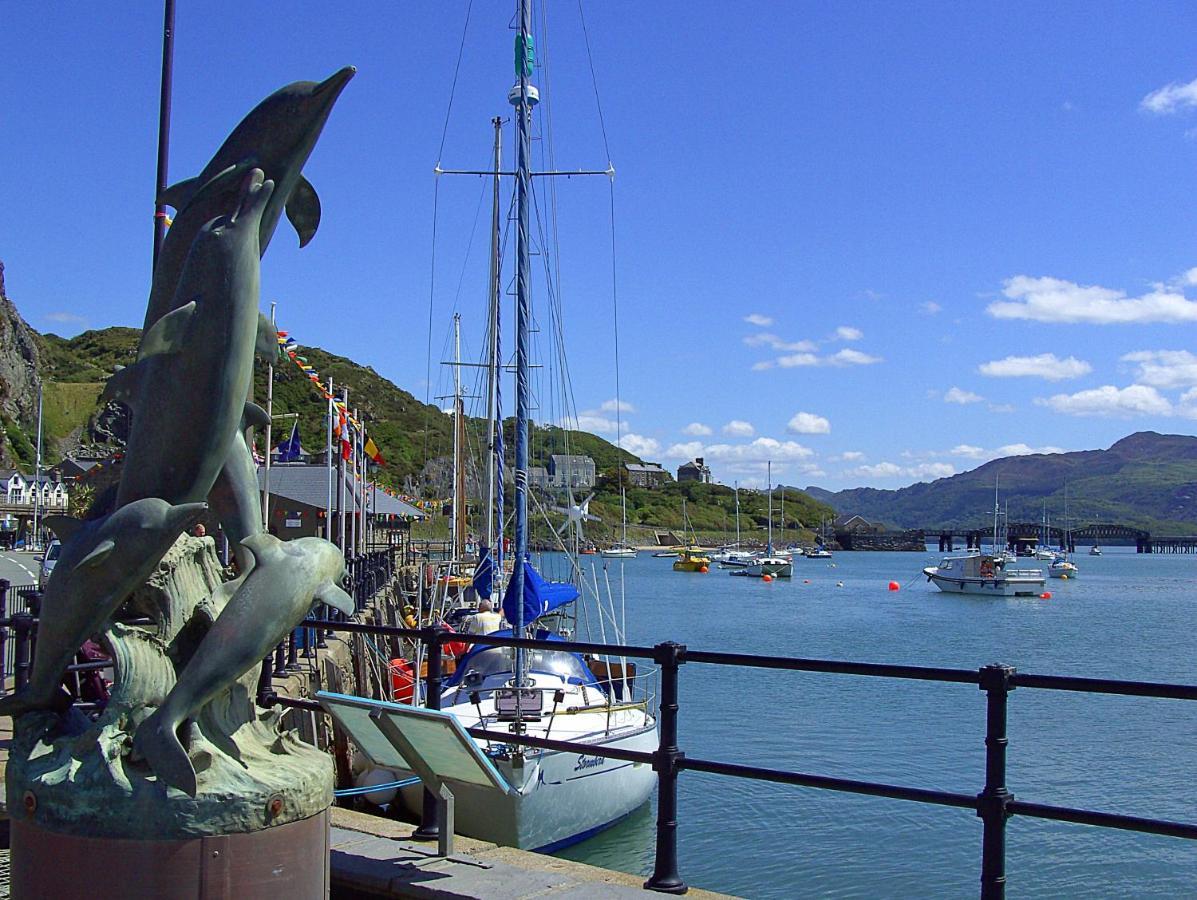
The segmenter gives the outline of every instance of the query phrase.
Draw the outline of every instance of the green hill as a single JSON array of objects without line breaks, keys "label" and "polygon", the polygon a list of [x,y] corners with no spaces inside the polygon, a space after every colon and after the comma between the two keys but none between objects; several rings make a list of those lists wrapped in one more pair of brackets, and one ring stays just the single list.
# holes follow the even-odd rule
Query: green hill
[{"label": "green hill", "polygon": [[1069,521],[1078,526],[1105,521],[1145,529],[1157,534],[1197,534],[1197,437],[1140,432],[1118,441],[1108,449],[1055,454],[1038,454],[998,459],[961,474],[896,490],[861,488],[831,492],[813,486],[806,489],[812,496],[835,506],[841,512],[900,527],[990,527],[993,511],[995,478],[999,483],[1001,503],[1008,504],[1010,522],[1039,522],[1046,502],[1046,511],[1053,524],[1063,523],[1065,486],[1067,482]]}]

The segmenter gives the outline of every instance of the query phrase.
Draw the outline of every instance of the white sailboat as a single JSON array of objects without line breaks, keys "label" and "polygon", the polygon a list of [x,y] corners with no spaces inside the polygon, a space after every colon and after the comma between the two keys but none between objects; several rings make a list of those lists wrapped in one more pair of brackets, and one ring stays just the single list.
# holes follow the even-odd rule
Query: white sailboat
[{"label": "white sailboat", "polygon": [[[651,752],[657,748],[657,722],[633,665],[617,659],[587,659],[568,651],[534,651],[476,646],[461,659],[446,684],[441,706],[463,725],[585,743],[596,749],[611,747]],[[479,744],[514,790],[506,794],[482,788],[455,790],[457,832],[506,845],[548,852],[579,841],[623,818],[648,800],[657,779],[650,767],[586,753],[534,749],[511,744]],[[508,94],[518,135],[516,171],[516,397],[513,571],[503,595],[502,611],[512,627],[506,634],[543,640],[560,639],[542,625],[549,615],[579,602],[579,588],[574,584],[545,581],[528,560],[528,426],[531,405],[529,336],[531,329],[530,287],[531,117],[540,94],[531,79],[535,68],[530,0],[520,0],[516,24],[516,85]],[[599,618],[622,639],[622,610],[612,609]],[[423,789],[413,785],[403,790],[404,803],[418,810]],[[496,182],[501,175],[496,121]]]},{"label": "white sailboat", "polygon": [[752,561],[754,554],[741,548],[740,517],[740,510],[737,480],[734,485],[736,538],[734,544],[722,548],[711,555],[711,561],[717,564],[722,568],[744,568]]},{"label": "white sailboat", "polygon": [[765,551],[754,558],[743,570],[744,574],[753,577],[792,578],[792,561],[787,557],[777,554],[774,550],[772,540],[772,499],[771,460],[767,465],[769,487],[768,492],[768,538]]},{"label": "white sailboat", "polygon": [[606,558],[637,558],[637,549],[630,545],[627,538],[627,526],[626,495],[622,484],[620,489],[621,499],[622,529],[621,541],[616,544],[601,551],[601,555]]}]

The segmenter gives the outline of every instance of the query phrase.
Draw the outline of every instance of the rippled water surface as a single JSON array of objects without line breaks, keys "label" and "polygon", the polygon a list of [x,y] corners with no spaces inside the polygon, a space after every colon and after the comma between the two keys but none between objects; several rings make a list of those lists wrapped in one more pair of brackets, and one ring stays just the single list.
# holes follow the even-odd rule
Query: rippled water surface
[{"label": "rippled water surface", "polygon": [[[767,584],[713,570],[706,575],[673,572],[669,560],[643,556],[625,563],[629,643],[646,644],[672,639],[700,649],[969,668],[1000,661],[1027,672],[1193,683],[1197,651],[1197,555],[1135,555],[1132,548],[1108,548],[1100,558],[1078,555],[1079,579],[1047,582],[1053,598],[986,599],[941,593],[918,574],[939,554],[841,553],[832,560],[796,560],[793,581]],[[688,773],[680,778],[680,873],[694,886],[752,897],[976,897],[979,883],[981,823],[970,811]],[[976,687],[832,675],[766,672],[690,664],[681,671],[680,745],[689,756],[975,794],[983,786],[985,696]],[[1184,821],[1197,821],[1197,703],[1062,693],[1021,688],[1010,695],[1008,786],[1020,799]],[[1006,830],[1009,897],[1179,897],[1197,891],[1197,843],[1177,839],[1015,817]],[[571,858],[646,875],[652,868],[655,812],[646,808],[615,828],[561,854]],[[621,563],[610,560],[613,581]]]}]

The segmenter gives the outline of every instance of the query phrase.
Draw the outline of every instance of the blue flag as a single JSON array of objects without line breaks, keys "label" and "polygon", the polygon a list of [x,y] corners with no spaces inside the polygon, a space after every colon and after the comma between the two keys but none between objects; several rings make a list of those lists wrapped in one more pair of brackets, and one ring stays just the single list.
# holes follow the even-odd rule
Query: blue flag
[{"label": "blue flag", "polygon": [[293,424],[293,429],[290,437],[279,444],[276,448],[279,462],[293,462],[299,460],[301,448],[298,432],[298,424],[297,420]]}]

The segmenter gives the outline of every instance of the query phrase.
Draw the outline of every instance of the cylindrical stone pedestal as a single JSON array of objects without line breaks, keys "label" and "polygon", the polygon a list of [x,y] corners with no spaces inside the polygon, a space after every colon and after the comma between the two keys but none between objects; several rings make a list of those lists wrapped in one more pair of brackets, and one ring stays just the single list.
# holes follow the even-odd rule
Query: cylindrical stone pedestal
[{"label": "cylindrical stone pedestal", "polygon": [[323,900],[329,894],[329,815],[328,810],[306,819],[253,832],[175,840],[138,840],[77,836],[53,832],[17,817],[11,821],[11,893],[14,898],[55,898],[59,900],[128,900],[132,898],[170,898],[174,900],[264,900],[284,897],[288,900]]}]

